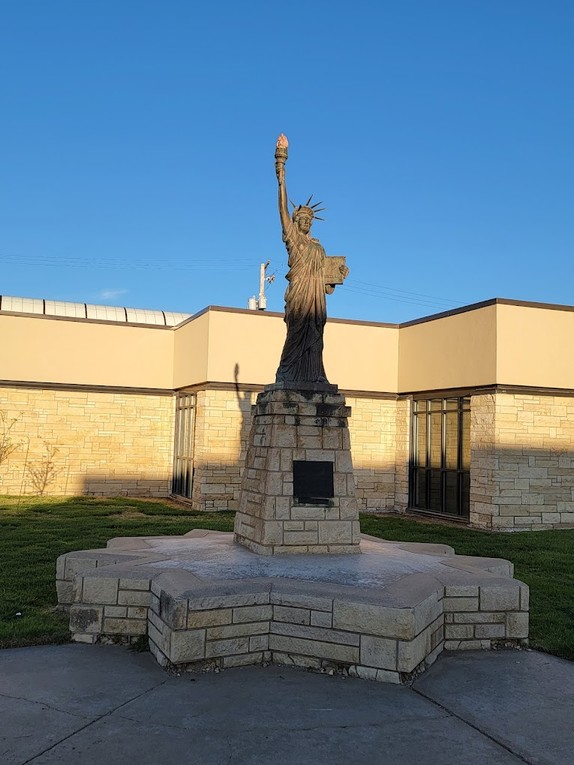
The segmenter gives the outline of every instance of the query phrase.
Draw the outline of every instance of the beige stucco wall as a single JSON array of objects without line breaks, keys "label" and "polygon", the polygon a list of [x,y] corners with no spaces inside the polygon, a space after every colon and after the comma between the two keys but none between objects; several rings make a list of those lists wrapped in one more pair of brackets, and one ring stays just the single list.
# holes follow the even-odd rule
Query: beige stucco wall
[{"label": "beige stucco wall", "polygon": [[481,386],[491,384],[574,389],[574,356],[567,350],[574,344],[574,311],[541,306],[515,305],[500,301],[495,304],[454,315],[401,327],[399,331],[399,392],[407,392]]},{"label": "beige stucco wall", "polygon": [[[238,382],[243,383],[265,385],[274,382],[286,334],[286,330],[282,315],[260,313],[249,311],[226,311],[213,309],[208,312],[209,328],[209,345],[207,375],[205,379],[211,382],[232,382],[237,368]],[[398,328],[379,325],[328,321],[325,329],[324,342],[324,363],[328,378],[342,389],[389,392],[397,391],[398,361]],[[179,376],[175,386],[195,384],[191,380],[183,382]],[[192,322],[176,330],[176,337],[186,329]],[[183,347],[176,342],[176,354]]]},{"label": "beige stucco wall", "polygon": [[0,379],[7,381],[27,381],[104,386],[114,386],[146,388],[172,388],[174,334],[172,329],[57,319],[42,317],[16,316],[0,313],[0,337],[2,352]]},{"label": "beige stucco wall", "polygon": [[[42,382],[96,386],[177,389],[209,382],[234,383],[236,373],[239,383],[263,386],[273,381],[285,336],[285,326],[281,315],[234,309],[208,309],[175,329],[0,313],[0,336],[3,354],[0,380]],[[333,320],[326,324],[324,362],[329,379],[343,390],[382,393],[401,393],[481,386],[495,384],[574,389],[574,356],[567,351],[574,341],[574,311],[500,303],[403,327]]]},{"label": "beige stucco wall", "polygon": [[[139,327],[131,325],[0,314],[0,333],[3,355],[0,379],[10,381],[42,382],[99,386],[177,389],[207,382],[234,382],[236,370],[239,382],[262,385],[273,382],[285,336],[285,326],[281,315],[212,309],[196,316],[175,330],[155,327]],[[331,379],[344,389],[388,391],[396,391],[398,363],[398,329],[389,327],[332,322],[327,325],[325,333],[325,365]]]},{"label": "beige stucco wall", "polygon": [[274,381],[284,339],[285,331],[282,316],[250,311],[229,312],[220,310],[210,310],[209,315],[209,353],[207,379],[212,382],[233,382],[235,378],[235,368],[237,364],[238,382],[265,386]]},{"label": "beige stucco wall", "polygon": [[327,322],[324,339],[325,343],[324,363],[328,378],[344,390],[383,392],[397,393],[398,387],[399,339],[399,327],[337,322]]},{"label": "beige stucco wall", "polygon": [[400,328],[399,343],[399,362],[398,385],[400,392],[409,392],[478,386],[496,383],[496,335],[497,321],[496,306],[492,305],[470,311]]},{"label": "beige stucco wall", "polygon": [[173,331],[174,337],[173,374],[172,384],[175,389],[203,383],[208,379],[208,357],[210,337],[209,333],[211,312],[207,311],[189,320]]},{"label": "beige stucco wall", "polygon": [[[0,333],[3,355],[0,379],[5,381],[40,382],[97,386],[178,389],[208,382],[234,383],[236,374],[239,382],[263,386],[274,381],[286,332],[282,315],[249,311],[211,308],[194,317],[175,329],[35,316],[0,314]],[[356,323],[328,322],[325,332],[325,365],[330,379],[344,389],[396,392],[398,371],[398,328]]]},{"label": "beige stucco wall", "polygon": [[574,344],[574,310],[559,310],[503,304],[497,304],[497,383],[506,384],[574,389],[574,355],[572,351]]},{"label": "beige stucco wall", "polygon": [[[39,494],[41,486],[34,473],[41,476],[50,458],[55,468],[43,490],[46,495],[98,495],[165,496],[169,494],[173,459],[174,396],[4,387],[0,389],[0,411],[8,420],[17,419],[8,437],[19,446],[0,467],[0,494]],[[3,424],[0,417],[0,438]]]}]

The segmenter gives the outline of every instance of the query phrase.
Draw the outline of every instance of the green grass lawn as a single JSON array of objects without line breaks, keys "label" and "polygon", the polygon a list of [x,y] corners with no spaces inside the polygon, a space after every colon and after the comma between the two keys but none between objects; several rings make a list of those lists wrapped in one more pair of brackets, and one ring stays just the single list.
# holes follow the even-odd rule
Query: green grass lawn
[{"label": "green grass lawn", "polygon": [[[102,547],[110,537],[117,536],[167,534],[182,534],[194,528],[207,528],[228,531],[233,529],[233,513],[192,513],[186,508],[169,501],[150,501],[124,498],[110,499],[78,498],[5,498],[0,498],[0,647],[8,647],[68,641],[67,618],[56,612],[55,560],[63,552]],[[402,517],[365,515],[360,519],[363,532],[391,540],[448,543],[460,554],[507,558],[515,564],[515,576],[530,586],[531,626],[530,645],[574,661],[574,530],[496,534],[481,532],[453,525],[435,524]]]}]

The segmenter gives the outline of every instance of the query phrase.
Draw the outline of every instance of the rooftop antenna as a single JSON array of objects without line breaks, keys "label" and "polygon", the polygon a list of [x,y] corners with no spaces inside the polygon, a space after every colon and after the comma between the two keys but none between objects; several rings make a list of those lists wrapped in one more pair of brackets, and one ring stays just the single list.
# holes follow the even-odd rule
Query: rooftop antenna
[{"label": "rooftop antenna", "polygon": [[267,304],[267,299],[265,293],[265,287],[266,283],[272,283],[275,279],[275,274],[267,275],[266,271],[270,264],[269,260],[265,263],[260,264],[259,295],[258,297],[253,296],[248,299],[248,310],[259,310],[263,311],[266,310]]}]

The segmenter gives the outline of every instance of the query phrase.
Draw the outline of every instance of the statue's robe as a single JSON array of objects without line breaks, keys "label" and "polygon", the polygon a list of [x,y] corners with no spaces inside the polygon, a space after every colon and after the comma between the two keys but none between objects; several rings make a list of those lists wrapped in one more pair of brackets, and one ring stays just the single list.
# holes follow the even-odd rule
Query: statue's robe
[{"label": "statue's robe", "polygon": [[323,383],[327,382],[322,360],[323,344],[323,332],[326,321],[325,270],[326,254],[319,241],[302,233],[292,220],[282,234],[289,255],[287,279],[289,283],[285,295],[285,315],[284,320],[287,326],[287,335],[276,377],[276,382],[294,382]]}]

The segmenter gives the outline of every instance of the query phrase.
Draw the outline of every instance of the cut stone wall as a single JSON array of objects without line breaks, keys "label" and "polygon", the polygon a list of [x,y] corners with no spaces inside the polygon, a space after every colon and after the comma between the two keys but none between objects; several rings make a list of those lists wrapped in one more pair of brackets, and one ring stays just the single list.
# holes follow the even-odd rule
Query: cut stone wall
[{"label": "cut stone wall", "polygon": [[406,509],[408,501],[408,466],[410,422],[410,401],[406,400],[397,401],[392,399],[373,399],[349,396],[346,403],[351,407],[352,415],[349,420],[349,427],[357,496],[360,510],[369,512],[396,510],[402,511]]},{"label": "cut stone wall", "polygon": [[404,399],[396,402],[396,426],[395,449],[395,464],[396,468],[395,477],[395,497],[394,508],[402,513],[407,510],[409,498],[409,467],[411,432],[411,423],[412,399]]},{"label": "cut stone wall", "polygon": [[[349,425],[351,448],[359,510],[366,511],[404,510],[407,506],[408,494],[408,465],[410,421],[410,401],[347,396],[347,403],[352,409]],[[195,435],[194,481],[192,503],[194,509],[203,511],[224,510],[238,510],[238,505],[242,470],[245,460],[251,421],[251,407],[255,402],[257,393],[253,391],[205,390],[197,392]]]},{"label": "cut stone wall", "polygon": [[[366,679],[401,683],[430,665],[442,650],[486,649],[502,644],[523,645],[528,636],[528,586],[512,578],[513,565],[504,559],[458,556],[446,545],[388,542],[363,536],[363,564],[354,556],[338,556],[324,566],[315,561],[311,575],[305,557],[299,565],[274,556],[261,559],[235,543],[231,534],[196,529],[181,537],[112,538],[105,549],[69,552],[58,558],[56,571],[59,608],[69,611],[73,640],[90,643],[116,638],[132,641],[147,633],[150,650],[162,666],[201,669],[271,662],[319,669],[336,668]],[[425,557],[424,571],[418,570],[417,557]],[[377,569],[388,572],[377,581]],[[174,553],[179,561],[177,567],[172,566]],[[239,577],[227,578],[232,569]],[[359,569],[368,581],[356,576]]]},{"label": "cut stone wall", "polygon": [[471,472],[470,521],[472,525],[495,530],[547,529],[574,525],[574,397],[503,393],[472,396],[471,407]]},{"label": "cut stone wall", "polygon": [[[242,477],[239,509],[235,517],[235,541],[260,554],[269,555],[292,553],[359,553],[360,530],[348,426],[350,411],[342,394],[324,391],[303,391],[282,388],[268,390],[259,394],[254,410],[248,450]],[[298,488],[296,464],[301,468],[312,468]],[[322,480],[316,481],[318,473],[322,475]]]},{"label": "cut stone wall", "polygon": [[257,393],[252,391],[203,390],[196,393],[196,411],[194,445],[194,476],[192,502],[193,509],[203,511],[226,510],[237,510],[241,483],[241,468],[244,463],[251,423],[251,407],[255,402]]},{"label": "cut stone wall", "polygon": [[[8,437],[19,446],[0,467],[0,494],[14,495],[25,494],[165,497],[170,493],[173,457],[174,397],[167,395],[6,387],[0,389],[0,411],[9,421],[16,419]],[[0,440],[3,431],[0,420]]]},{"label": "cut stone wall", "polygon": [[[174,398],[170,395],[6,387],[0,389],[0,411],[9,421],[17,419],[8,436],[19,446],[0,467],[0,495],[37,494],[42,490],[42,475],[50,461],[54,464],[42,492],[47,495],[164,496],[170,495],[173,458]],[[574,525],[574,397],[503,393],[473,395],[471,405],[471,463],[470,524],[491,530],[541,529]],[[347,403],[353,408],[349,424],[358,503],[362,511],[405,510],[408,497],[408,467],[411,401],[347,396]],[[193,508],[201,510],[237,510],[252,408],[256,395],[254,391],[203,390],[197,393]]]},{"label": "cut stone wall", "polygon": [[495,484],[498,461],[495,455],[495,394],[485,394],[471,397],[471,418],[470,433],[471,451],[470,474],[470,521],[471,525],[489,529],[496,528],[493,522],[494,516],[498,516],[498,506],[495,502]]},{"label": "cut stone wall", "polygon": [[[31,469],[42,470],[47,461],[46,447],[59,450],[53,454],[54,472],[44,489],[45,495],[169,496],[173,461],[174,397],[169,395],[6,387],[0,389],[0,409],[9,419],[19,418],[9,435],[21,445],[0,468],[0,493],[15,495],[39,493],[32,480]],[[197,392],[195,431],[195,461],[192,506],[199,511],[237,510],[241,478],[251,421],[251,407],[256,398],[256,391],[204,390]],[[359,508],[364,511],[402,510],[407,507],[408,484],[408,442],[410,402],[349,396],[347,400],[353,412],[349,425]]]}]

